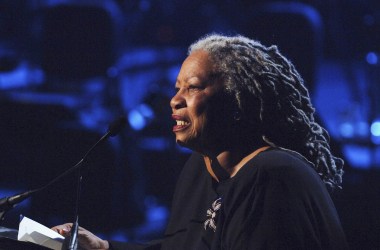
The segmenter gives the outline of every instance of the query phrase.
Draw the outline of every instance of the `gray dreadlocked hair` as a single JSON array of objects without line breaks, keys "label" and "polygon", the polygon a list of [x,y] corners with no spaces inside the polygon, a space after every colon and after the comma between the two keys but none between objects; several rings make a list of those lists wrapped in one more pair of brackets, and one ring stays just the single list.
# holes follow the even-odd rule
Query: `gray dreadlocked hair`
[{"label": "gray dreadlocked hair", "polygon": [[311,103],[308,90],[304,85],[303,80],[292,63],[283,56],[275,46],[265,47],[261,43],[239,35],[230,37],[217,34],[210,34],[200,39],[189,47],[188,55],[197,50],[203,50],[209,53],[210,58],[214,64],[214,74],[223,81],[225,92],[232,97],[233,104],[245,123],[259,131],[264,141],[273,146],[286,148],[298,152],[311,162],[323,181],[330,187],[339,187],[342,182],[343,168],[343,160],[332,155],[330,151],[328,132],[316,122],[314,116],[315,109]]}]

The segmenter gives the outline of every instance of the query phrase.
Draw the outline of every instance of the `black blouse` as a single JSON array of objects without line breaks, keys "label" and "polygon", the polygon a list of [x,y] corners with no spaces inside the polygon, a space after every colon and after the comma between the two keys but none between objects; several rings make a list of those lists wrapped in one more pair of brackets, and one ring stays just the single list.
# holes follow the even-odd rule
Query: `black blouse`
[{"label": "black blouse", "polygon": [[179,178],[174,195],[170,219],[164,237],[160,240],[143,245],[136,245],[123,243],[111,242],[113,249],[157,249],[174,250],[178,249],[207,250],[226,249],[230,250],[259,249],[348,249],[344,234],[334,205],[324,184],[312,166],[301,156],[294,152],[277,148],[271,148],[259,154],[244,165],[233,178],[218,182],[214,181],[208,172],[201,155],[193,153],[185,165]]}]

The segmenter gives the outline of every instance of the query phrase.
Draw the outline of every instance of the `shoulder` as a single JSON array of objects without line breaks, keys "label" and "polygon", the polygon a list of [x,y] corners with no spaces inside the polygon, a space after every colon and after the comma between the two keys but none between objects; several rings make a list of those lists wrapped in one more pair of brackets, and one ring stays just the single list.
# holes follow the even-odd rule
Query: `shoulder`
[{"label": "shoulder", "polygon": [[256,182],[264,182],[267,184],[275,182],[280,182],[289,185],[301,187],[306,186],[325,186],[310,162],[306,160],[303,156],[296,152],[280,148],[273,148],[259,154],[249,162],[248,161],[246,169],[252,169],[254,173]]},{"label": "shoulder", "polygon": [[279,171],[281,172],[285,171],[308,172],[314,173],[315,171],[312,164],[307,159],[297,152],[285,149],[279,148],[273,148],[268,150],[261,153],[250,162],[250,164],[254,164],[257,168],[265,170],[269,172],[275,172]]},{"label": "shoulder", "polygon": [[298,152],[281,148],[271,148],[261,153],[256,157],[254,159],[256,164],[265,165],[268,167],[271,166],[274,168],[281,166],[288,165],[300,165],[312,167],[312,164],[304,157],[300,154]]}]

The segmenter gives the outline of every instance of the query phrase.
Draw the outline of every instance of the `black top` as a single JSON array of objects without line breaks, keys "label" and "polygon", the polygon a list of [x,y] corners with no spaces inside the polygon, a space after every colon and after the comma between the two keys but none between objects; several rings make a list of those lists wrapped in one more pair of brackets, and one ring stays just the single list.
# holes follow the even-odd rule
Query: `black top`
[{"label": "black top", "polygon": [[199,250],[234,249],[238,250],[251,249],[348,249],[344,234],[334,205],[323,182],[309,163],[297,153],[277,148],[272,148],[259,154],[244,165],[234,177],[218,183],[213,180],[207,170],[201,155],[194,153],[185,165],[179,178],[174,196],[170,220],[163,239],[143,246],[110,242],[115,249],[193,249]]}]

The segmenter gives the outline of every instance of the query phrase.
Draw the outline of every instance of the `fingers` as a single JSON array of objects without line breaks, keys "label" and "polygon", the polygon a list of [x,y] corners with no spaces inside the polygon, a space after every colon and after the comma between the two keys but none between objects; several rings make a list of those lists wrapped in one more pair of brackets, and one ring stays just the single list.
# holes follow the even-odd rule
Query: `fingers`
[{"label": "fingers", "polygon": [[[79,245],[84,249],[108,249],[109,245],[108,241],[104,240],[101,239],[89,231],[82,227],[78,227],[78,235]],[[72,227],[72,223],[68,223],[60,225],[59,225],[52,228],[51,229],[57,232],[65,237],[70,236],[71,229]]]},{"label": "fingers", "polygon": [[55,231],[65,237],[69,235],[72,227],[72,223],[68,223],[60,225],[59,225],[52,228],[50,228],[54,231]]},{"label": "fingers", "polygon": [[[64,236],[69,234],[71,231],[73,224],[71,223],[66,223],[64,224],[52,227],[51,229],[56,232]],[[79,234],[84,233],[89,233],[87,232],[89,231],[84,228],[79,226],[78,228],[78,232]]]}]

